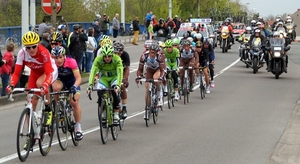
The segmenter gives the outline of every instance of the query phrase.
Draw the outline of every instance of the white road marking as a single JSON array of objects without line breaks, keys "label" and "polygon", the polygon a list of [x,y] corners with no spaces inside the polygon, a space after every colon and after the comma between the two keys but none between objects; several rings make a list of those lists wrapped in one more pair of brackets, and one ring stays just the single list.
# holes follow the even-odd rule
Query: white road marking
[{"label": "white road marking", "polygon": [[[14,159],[19,157],[18,156],[17,153],[15,153],[2,158],[0,158],[0,163],[3,163]],[[222,74],[237,63],[240,59],[238,59],[225,68],[218,72],[216,74],[214,77],[215,78]],[[95,127],[88,129],[83,132],[84,135],[87,134],[91,133],[100,129],[100,127],[98,126],[96,127]],[[136,112],[127,117],[126,121],[127,120],[142,114],[144,113],[144,108],[143,110]],[[134,62],[136,63],[131,63],[131,66],[129,67],[132,67],[130,71],[131,74],[137,70],[138,62]],[[33,151],[34,152],[39,150],[39,148],[38,146],[34,146]],[[58,144],[58,140],[53,140],[52,145],[56,145]],[[194,90],[200,87],[197,85],[192,89]],[[164,102],[165,105],[168,102]]]}]

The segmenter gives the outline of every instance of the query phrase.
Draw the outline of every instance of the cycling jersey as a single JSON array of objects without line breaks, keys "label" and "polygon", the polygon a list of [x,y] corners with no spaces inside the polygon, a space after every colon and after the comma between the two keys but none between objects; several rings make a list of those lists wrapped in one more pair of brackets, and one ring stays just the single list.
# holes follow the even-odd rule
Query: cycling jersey
[{"label": "cycling jersey", "polygon": [[164,62],[161,61],[162,56],[161,54],[157,54],[154,59],[152,59],[148,56],[150,55],[149,52],[151,51],[147,51],[147,53],[144,53],[140,58],[140,64],[144,65],[145,64],[147,68],[154,70],[156,70],[161,66],[159,65]]},{"label": "cycling jersey", "polygon": [[123,52],[120,57],[121,57],[124,69],[125,69],[126,66],[130,66],[130,59],[129,54],[125,51],[123,51]]},{"label": "cycling jersey", "polygon": [[17,59],[15,66],[15,70],[11,80],[11,85],[14,86],[17,84],[20,75],[23,69],[23,64],[31,69],[31,73],[29,78],[28,85],[29,88],[36,88],[36,82],[41,75],[45,74],[46,76],[43,86],[47,87],[55,81],[57,77],[57,67],[48,50],[43,46],[39,44],[38,45],[38,50],[36,55],[32,57],[29,54],[26,50],[26,47],[24,47],[18,52]]},{"label": "cycling jersey", "polygon": [[72,87],[75,83],[76,79],[74,75],[74,72],[79,71],[79,69],[76,60],[72,58],[66,57],[63,66],[59,67],[58,68],[58,79],[63,82],[66,86],[67,87]]},{"label": "cycling jersey", "polygon": [[170,70],[175,70],[179,64],[179,60],[180,54],[179,50],[177,48],[173,48],[173,50],[170,54],[167,50],[168,49],[164,49],[164,56],[165,54],[167,68],[172,69]]},{"label": "cycling jersey", "polygon": [[105,77],[116,77],[117,81],[116,84],[119,86],[121,86],[122,81],[123,77],[123,67],[121,58],[117,55],[114,54],[112,57],[112,61],[109,63],[105,63],[103,55],[97,56],[94,61],[89,79],[89,85],[93,85],[95,75],[100,72],[101,76],[100,78]]},{"label": "cycling jersey", "polygon": [[190,59],[195,57],[195,51],[193,49],[189,49],[189,51],[187,51],[184,49],[183,48],[180,52],[180,57],[186,59]]}]

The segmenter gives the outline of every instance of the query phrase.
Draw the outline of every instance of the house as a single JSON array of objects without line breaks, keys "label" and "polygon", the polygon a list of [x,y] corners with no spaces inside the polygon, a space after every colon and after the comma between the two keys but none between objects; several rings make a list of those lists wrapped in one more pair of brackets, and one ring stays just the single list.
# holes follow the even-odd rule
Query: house
[{"label": "house", "polygon": [[300,10],[299,8],[296,12],[291,15],[292,19],[297,26],[296,29],[296,35],[298,35],[299,37],[300,33]]}]

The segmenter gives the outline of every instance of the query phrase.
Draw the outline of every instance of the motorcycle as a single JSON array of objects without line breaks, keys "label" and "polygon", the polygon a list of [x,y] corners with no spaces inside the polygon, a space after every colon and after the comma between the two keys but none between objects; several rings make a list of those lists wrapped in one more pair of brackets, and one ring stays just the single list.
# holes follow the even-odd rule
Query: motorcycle
[{"label": "motorcycle", "polygon": [[264,53],[262,47],[261,39],[259,38],[254,38],[252,42],[252,47],[248,47],[248,49],[250,48],[249,52],[248,53],[248,60],[246,60],[246,64],[247,64],[253,69],[253,73],[256,74],[258,70],[258,69],[262,67],[264,62],[263,61]]},{"label": "motorcycle", "polygon": [[235,40],[238,41],[241,43],[239,49],[239,56],[241,59],[241,61],[245,63],[247,68],[249,68],[249,66],[246,61],[246,60],[248,56],[248,48],[247,50],[246,45],[250,39],[251,35],[252,34],[245,34],[245,35],[242,41],[240,41],[237,39]]},{"label": "motorcycle", "polygon": [[223,26],[221,32],[220,37],[221,35],[221,41],[220,46],[222,49],[222,53],[224,53],[228,51],[230,44],[230,36],[228,26]]},{"label": "motorcycle", "polygon": [[280,74],[281,75],[284,71],[285,73],[287,68],[286,65],[286,52],[290,50],[290,46],[285,47],[285,40],[282,38],[272,38],[270,41],[270,45],[272,46],[265,48],[269,50],[269,55],[270,53],[269,60],[269,64],[268,68],[270,72],[272,72],[275,76],[276,79],[278,79]]},{"label": "motorcycle", "polygon": [[287,23],[286,25],[287,31],[287,36],[292,40],[290,41],[295,40],[296,36],[295,35],[295,28],[293,28],[297,26],[291,23]]}]

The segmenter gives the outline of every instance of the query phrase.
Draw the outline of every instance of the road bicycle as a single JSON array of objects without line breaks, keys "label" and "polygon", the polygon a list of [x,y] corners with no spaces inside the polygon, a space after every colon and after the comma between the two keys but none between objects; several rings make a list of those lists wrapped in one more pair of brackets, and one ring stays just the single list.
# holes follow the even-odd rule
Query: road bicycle
[{"label": "road bicycle", "polygon": [[[114,125],[113,122],[113,97],[111,93],[109,92],[114,92],[114,89],[112,88],[104,88],[102,89],[93,89],[90,91],[99,91],[103,92],[102,96],[98,98],[98,118],[100,126],[100,131],[101,139],[103,144],[106,144],[108,137],[109,129],[111,132],[113,140],[115,140],[118,138],[118,134],[119,130],[118,126]],[[90,100],[92,100],[91,95],[91,93],[89,93],[88,96]],[[120,97],[119,95],[118,93],[118,97]]]},{"label": "road bicycle", "polygon": [[180,66],[179,69],[181,69],[179,70],[184,69],[184,75],[183,82],[182,91],[184,98],[184,104],[186,105],[187,102],[188,104],[189,100],[189,94],[190,84],[189,69],[193,69],[193,67],[189,66]]},{"label": "road bicycle", "polygon": [[[59,101],[55,103],[56,115],[56,122],[57,138],[59,142],[60,147],[64,152],[67,148],[70,135],[72,140],[72,141],[75,146],[78,146],[79,142],[80,141],[76,140],[75,127],[76,123],[74,118],[73,115],[73,108],[70,103],[70,97],[71,91],[69,90],[67,91],[52,92],[49,94],[53,96],[55,95],[59,95]],[[74,97],[72,95],[73,100],[75,101]]]},{"label": "road bicycle", "polygon": [[[25,92],[27,99],[25,106],[25,108],[22,112],[18,123],[17,134],[17,153],[19,158],[22,162],[26,161],[30,151],[33,151],[33,147],[37,139],[39,142],[39,146],[40,152],[44,157],[48,154],[51,148],[52,141],[55,130],[55,115],[53,114],[52,120],[50,125],[43,124],[47,118],[45,118],[45,104],[47,101],[44,96],[41,96],[35,93],[37,92],[41,92],[41,89],[35,88],[30,89],[28,88],[14,88],[12,92]],[[37,106],[36,111],[33,111],[32,99],[35,96],[39,98],[39,102]],[[14,101],[11,93],[9,96],[9,101]]]},{"label": "road bicycle", "polygon": [[205,98],[206,90],[206,85],[205,76],[203,72],[203,69],[206,67],[199,67],[194,69],[199,69],[200,75],[199,73],[200,79],[200,85],[199,83],[200,93],[201,99],[204,99]]},{"label": "road bicycle", "polygon": [[168,96],[167,94],[168,107],[170,110],[172,104],[172,107],[174,107],[175,89],[174,91],[174,81],[172,75],[173,71],[177,71],[176,70],[172,70],[172,71],[168,69],[167,72],[167,84]]},{"label": "road bicycle", "polygon": [[[147,127],[149,127],[149,124],[151,120],[151,117],[153,117],[153,121],[155,125],[156,124],[158,120],[159,109],[163,110],[163,105],[159,106],[158,107],[159,95],[158,93],[162,94],[162,88],[163,90],[162,84],[159,84],[159,88],[158,90],[154,82],[161,82],[160,80],[148,79],[142,78],[144,79],[137,79],[141,82],[149,82],[149,88],[146,95],[145,110],[145,115],[144,113],[145,118],[144,119]],[[161,97],[163,97],[162,95]]]}]

